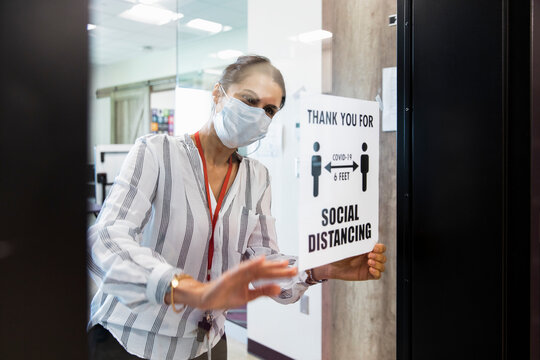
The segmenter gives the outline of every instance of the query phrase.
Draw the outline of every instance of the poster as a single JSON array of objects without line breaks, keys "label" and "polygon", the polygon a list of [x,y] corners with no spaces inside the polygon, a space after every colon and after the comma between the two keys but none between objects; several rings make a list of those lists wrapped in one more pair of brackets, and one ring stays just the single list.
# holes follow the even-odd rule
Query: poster
[{"label": "poster", "polygon": [[379,106],[376,102],[326,95],[305,96],[300,107],[300,184],[299,229],[299,270],[308,269],[371,251],[378,240],[379,164]]},{"label": "poster", "polygon": [[162,109],[152,108],[152,116],[150,132],[156,134],[163,134],[174,135],[174,109]]}]

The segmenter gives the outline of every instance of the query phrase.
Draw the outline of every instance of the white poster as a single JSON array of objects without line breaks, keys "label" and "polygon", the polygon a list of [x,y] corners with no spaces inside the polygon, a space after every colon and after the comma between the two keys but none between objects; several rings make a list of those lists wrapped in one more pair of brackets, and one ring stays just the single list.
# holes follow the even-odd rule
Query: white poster
[{"label": "white poster", "polygon": [[325,95],[304,96],[300,110],[300,161],[299,268],[302,270],[315,267],[371,251],[378,240],[379,162],[379,107],[377,102]]},{"label": "white poster", "polygon": [[392,67],[390,68],[383,68],[383,90],[382,88],[383,96],[382,100],[383,104],[383,116],[382,131],[397,131],[397,67]]}]

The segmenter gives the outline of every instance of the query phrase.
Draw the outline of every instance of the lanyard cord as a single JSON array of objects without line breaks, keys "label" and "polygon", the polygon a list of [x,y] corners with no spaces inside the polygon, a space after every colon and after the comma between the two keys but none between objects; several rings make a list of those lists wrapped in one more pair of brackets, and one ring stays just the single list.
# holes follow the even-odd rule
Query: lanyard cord
[{"label": "lanyard cord", "polygon": [[194,134],[196,145],[203,164],[203,170],[204,174],[205,186],[209,211],[212,227],[212,232],[210,240],[208,256],[208,265],[207,280],[210,281],[210,271],[212,266],[214,251],[214,232],[217,221],[222,203],[225,195],[232,170],[232,155],[229,159],[229,164],[226,176],[220,192],[214,215],[212,209],[210,193],[207,170],[206,163],[202,146],[200,141],[199,132]]}]

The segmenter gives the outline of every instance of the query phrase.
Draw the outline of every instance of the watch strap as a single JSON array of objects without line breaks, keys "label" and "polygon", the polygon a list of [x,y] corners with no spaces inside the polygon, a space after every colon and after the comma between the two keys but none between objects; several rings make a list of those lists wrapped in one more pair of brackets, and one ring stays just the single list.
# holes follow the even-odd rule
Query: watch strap
[{"label": "watch strap", "polygon": [[329,279],[324,279],[318,280],[320,279],[315,279],[313,275],[313,269],[308,269],[306,270],[307,276],[306,280],[305,282],[309,285],[314,285],[320,283],[326,282]]}]

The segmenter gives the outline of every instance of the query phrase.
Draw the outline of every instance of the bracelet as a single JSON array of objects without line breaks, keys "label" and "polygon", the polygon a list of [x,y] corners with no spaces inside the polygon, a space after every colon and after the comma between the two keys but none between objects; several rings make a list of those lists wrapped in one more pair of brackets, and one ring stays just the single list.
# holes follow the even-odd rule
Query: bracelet
[{"label": "bracelet", "polygon": [[170,293],[171,299],[171,304],[172,308],[175,313],[179,313],[183,311],[186,307],[185,303],[180,309],[176,309],[174,301],[174,291],[177,287],[179,285],[179,281],[183,280],[184,279],[192,279],[191,275],[185,274],[181,274],[179,275],[175,274],[172,281],[171,282],[171,289]]},{"label": "bracelet", "polygon": [[305,282],[309,285],[314,285],[320,283],[322,283],[328,281],[328,279],[324,279],[320,280],[315,279],[313,275],[313,269],[307,269],[306,272],[308,276]]}]

